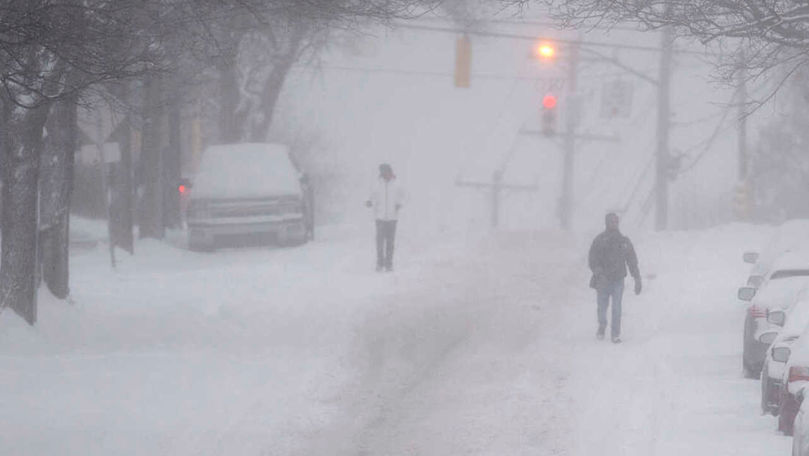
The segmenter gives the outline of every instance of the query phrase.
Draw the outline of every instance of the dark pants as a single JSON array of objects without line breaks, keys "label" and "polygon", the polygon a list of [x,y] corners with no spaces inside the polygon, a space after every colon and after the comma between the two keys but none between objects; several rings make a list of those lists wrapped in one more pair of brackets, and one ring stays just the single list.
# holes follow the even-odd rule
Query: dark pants
[{"label": "dark pants", "polygon": [[618,280],[609,280],[602,284],[597,288],[597,312],[599,328],[599,332],[603,333],[607,325],[607,309],[610,305],[610,300],[612,301],[611,324],[611,337],[620,337],[621,331],[622,298],[624,289],[624,279]]},{"label": "dark pants", "polygon": [[393,259],[397,221],[393,220],[376,220],[376,227],[377,233],[376,237],[377,253],[377,267],[382,268],[380,267],[392,268],[393,264]]}]

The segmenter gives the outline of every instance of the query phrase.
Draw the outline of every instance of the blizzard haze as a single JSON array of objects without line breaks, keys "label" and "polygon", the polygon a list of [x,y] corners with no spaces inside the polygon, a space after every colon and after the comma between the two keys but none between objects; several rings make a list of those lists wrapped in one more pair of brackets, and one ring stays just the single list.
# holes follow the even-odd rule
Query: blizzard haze
[{"label": "blizzard haze", "polygon": [[[0,214],[0,455],[566,455],[809,455],[809,424],[802,398],[809,374],[806,298],[809,294],[809,163],[807,159],[806,18],[780,4],[760,22],[749,20],[751,5],[714,5],[708,21],[696,2],[638,2],[633,9],[602,0],[392,0],[387,2],[243,0],[101,4],[34,2],[18,8],[0,0],[0,29],[8,25],[9,45],[2,52]],[[775,347],[799,355],[776,360]]]}]

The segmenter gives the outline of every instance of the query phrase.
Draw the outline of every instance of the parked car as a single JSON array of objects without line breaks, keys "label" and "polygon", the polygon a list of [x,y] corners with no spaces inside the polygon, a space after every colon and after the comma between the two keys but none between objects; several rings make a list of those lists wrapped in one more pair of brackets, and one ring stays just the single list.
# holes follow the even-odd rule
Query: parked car
[{"label": "parked car", "polygon": [[292,163],[287,146],[278,144],[246,143],[214,146],[207,148],[201,158],[199,169],[191,185],[187,212],[188,240],[189,247],[193,249],[211,249],[216,247],[219,241],[257,235],[272,235],[283,245],[304,243],[307,239],[307,229],[305,217],[307,203],[301,181],[302,175]]},{"label": "parked car", "polygon": [[795,417],[793,429],[793,437],[792,456],[809,456],[809,402],[802,399],[805,394],[805,388],[802,388],[798,393],[800,404],[798,411]]},{"label": "parked car", "polygon": [[809,325],[809,294],[805,288],[800,294],[797,301],[786,311],[775,310],[768,313],[768,322],[773,325],[773,330],[782,324],[783,326],[771,346],[767,351],[761,375],[761,404],[762,412],[777,415],[779,410],[781,397],[784,385],[783,381],[786,365],[789,359],[793,344],[797,343],[804,331]]},{"label": "parked car", "polygon": [[809,254],[794,252],[789,252],[779,257],[760,288],[748,287],[739,288],[738,296],[740,300],[750,302],[745,319],[743,337],[743,351],[742,362],[744,377],[749,378],[758,378],[764,363],[767,349],[774,340],[777,332],[771,334],[771,324],[768,320],[769,313],[777,310],[784,311],[798,299],[798,293],[809,284]]},{"label": "parked car", "polygon": [[764,281],[766,277],[771,271],[774,264],[781,255],[789,251],[802,250],[809,250],[809,219],[797,219],[787,221],[779,227],[760,252],[750,251],[744,253],[742,258],[745,262],[753,264],[747,280],[747,286],[758,288]]},{"label": "parked car", "polygon": [[809,382],[809,328],[806,328],[796,343],[791,348],[791,353],[785,368],[783,380],[784,385],[779,405],[778,418],[778,429],[788,435],[792,434],[796,417],[803,401],[804,388]]}]

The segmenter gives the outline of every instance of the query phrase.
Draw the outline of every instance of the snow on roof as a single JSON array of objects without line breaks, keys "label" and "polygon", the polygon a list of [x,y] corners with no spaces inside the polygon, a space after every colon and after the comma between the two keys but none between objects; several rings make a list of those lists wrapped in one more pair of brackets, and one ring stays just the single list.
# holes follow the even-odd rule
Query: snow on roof
[{"label": "snow on roof", "polygon": [[793,365],[805,366],[809,366],[809,326],[807,326],[802,333],[800,339],[793,345],[788,363],[789,368]]},{"label": "snow on roof", "polygon": [[756,306],[767,308],[786,308],[795,302],[802,290],[809,286],[809,277],[805,276],[793,276],[766,282],[758,291],[753,301]]},{"label": "snow on roof", "polygon": [[773,272],[781,270],[809,270],[809,250],[805,249],[791,249],[781,254],[774,262],[772,268]]},{"label": "snow on roof", "polygon": [[798,336],[802,334],[809,324],[809,299],[804,298],[799,300],[788,309],[786,321],[779,335],[778,339],[781,340],[788,337]]},{"label": "snow on roof", "polygon": [[762,250],[759,260],[753,268],[753,275],[764,275],[772,266],[784,252],[799,250],[809,251],[809,219],[795,219],[783,223],[768,241]]},{"label": "snow on roof", "polygon": [[258,198],[262,197],[300,194],[299,174],[291,162],[288,147],[280,144],[254,143],[244,143],[212,146],[206,149],[202,157],[191,194],[191,198]]}]

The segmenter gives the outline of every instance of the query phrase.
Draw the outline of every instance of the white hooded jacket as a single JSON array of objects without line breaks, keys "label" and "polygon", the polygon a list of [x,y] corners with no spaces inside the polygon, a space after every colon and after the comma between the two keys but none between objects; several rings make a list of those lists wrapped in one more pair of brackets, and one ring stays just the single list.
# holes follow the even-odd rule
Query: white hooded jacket
[{"label": "white hooded jacket", "polygon": [[398,213],[404,202],[404,194],[403,190],[395,177],[388,181],[380,177],[369,198],[376,220],[389,221],[394,221],[398,219]]}]

